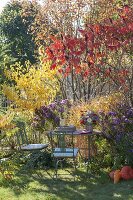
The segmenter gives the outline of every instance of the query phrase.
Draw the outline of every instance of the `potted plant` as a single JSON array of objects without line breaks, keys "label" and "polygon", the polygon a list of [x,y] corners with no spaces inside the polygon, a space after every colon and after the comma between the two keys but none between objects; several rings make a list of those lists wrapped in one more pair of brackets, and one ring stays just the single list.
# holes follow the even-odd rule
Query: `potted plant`
[{"label": "potted plant", "polygon": [[85,129],[88,131],[92,132],[93,130],[93,128],[97,123],[99,119],[98,115],[92,111],[87,111],[86,113],[81,115],[80,124],[85,126]]}]

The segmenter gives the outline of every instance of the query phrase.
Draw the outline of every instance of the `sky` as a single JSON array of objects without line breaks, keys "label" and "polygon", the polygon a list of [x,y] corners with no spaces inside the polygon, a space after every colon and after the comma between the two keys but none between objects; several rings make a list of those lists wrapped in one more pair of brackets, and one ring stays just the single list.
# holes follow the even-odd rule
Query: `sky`
[{"label": "sky", "polygon": [[9,0],[0,0],[0,12],[2,10],[5,5],[6,5]]}]

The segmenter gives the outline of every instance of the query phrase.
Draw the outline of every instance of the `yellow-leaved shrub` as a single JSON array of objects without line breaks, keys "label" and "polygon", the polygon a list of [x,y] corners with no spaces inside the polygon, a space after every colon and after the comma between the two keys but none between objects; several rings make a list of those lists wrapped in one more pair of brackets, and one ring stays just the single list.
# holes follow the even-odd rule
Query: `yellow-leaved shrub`
[{"label": "yellow-leaved shrub", "polygon": [[0,117],[0,129],[8,127],[6,128],[12,128],[12,127],[11,123],[14,117],[14,115],[15,113],[9,109],[6,114],[1,114]]},{"label": "yellow-leaved shrub", "polygon": [[80,122],[80,118],[83,113],[90,110],[96,112],[94,113],[99,113],[97,112],[102,111],[106,113],[110,111],[115,109],[116,104],[122,101],[124,97],[123,94],[119,93],[114,93],[106,96],[97,97],[87,102],[81,102],[72,106],[69,112],[68,121],[67,123],[69,124],[73,124],[74,125],[78,128],[80,128],[81,127]]},{"label": "yellow-leaved shrub", "polygon": [[11,81],[15,83],[15,84],[10,85],[6,83],[3,86],[3,92],[6,97],[11,101],[12,101],[15,106],[20,109],[25,110],[33,111],[37,108],[41,107],[43,105],[47,105],[51,102],[52,102],[56,95],[56,94],[59,90],[59,86],[58,82],[57,71],[58,69],[51,70],[50,67],[50,62],[42,63],[41,63],[37,66],[31,66],[27,61],[27,64],[25,68],[18,63],[11,67],[11,69],[6,69],[5,72],[6,77]]}]

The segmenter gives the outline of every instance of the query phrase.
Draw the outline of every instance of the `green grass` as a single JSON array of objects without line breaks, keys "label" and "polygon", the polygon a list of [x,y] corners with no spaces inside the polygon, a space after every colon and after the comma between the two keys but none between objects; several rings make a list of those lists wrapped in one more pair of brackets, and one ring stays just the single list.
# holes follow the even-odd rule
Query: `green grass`
[{"label": "green grass", "polygon": [[78,177],[74,183],[74,178],[69,175],[65,176],[65,175],[60,176],[60,179],[54,180],[43,171],[38,172],[34,173],[20,174],[13,179],[8,181],[1,178],[0,181],[0,200],[133,200],[133,181],[122,181],[117,184],[113,184],[109,179],[107,175],[103,173],[101,176],[93,178],[86,177],[86,173],[80,170],[78,173]]}]

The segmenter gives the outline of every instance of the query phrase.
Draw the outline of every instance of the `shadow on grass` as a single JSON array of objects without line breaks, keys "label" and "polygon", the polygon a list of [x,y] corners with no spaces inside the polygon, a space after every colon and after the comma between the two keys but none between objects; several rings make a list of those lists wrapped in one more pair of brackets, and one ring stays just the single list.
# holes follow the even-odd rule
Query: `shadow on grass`
[{"label": "shadow on grass", "polygon": [[[86,172],[85,168],[78,168],[76,172],[76,177],[74,182],[74,176],[72,176],[65,170],[59,170],[59,176],[57,180],[53,179],[54,170],[50,169],[46,171],[44,170],[29,170],[33,166],[28,164],[26,169],[26,163],[29,158],[25,156],[24,158],[21,154],[16,154],[13,158],[12,162],[9,163],[18,166],[18,171],[16,171],[14,178],[11,180],[0,179],[0,188],[3,188],[3,192],[5,193],[5,191],[11,192],[12,197],[11,200],[17,199],[46,200],[74,200],[72,199],[81,200],[133,200],[133,181],[126,182],[122,181],[117,184],[113,184],[108,177],[107,172],[101,171],[97,176],[91,173]],[[72,172],[72,168],[68,164],[67,168]],[[32,163],[36,163],[36,159],[35,161]],[[34,156],[32,160],[34,161]],[[0,199],[2,200],[2,196]],[[9,198],[4,198],[7,199]]]},{"label": "shadow on grass", "polygon": [[[32,171],[22,172],[17,175],[14,179],[15,180],[5,181],[3,180],[0,184],[0,186],[6,188],[10,188],[14,191],[14,195],[18,198],[22,194],[29,192],[31,196],[31,199],[34,199],[34,196],[36,193],[37,197],[36,199],[52,200],[54,199],[69,200],[73,199],[80,200],[112,200],[132,200],[133,198],[133,181],[130,181],[126,182],[122,181],[116,185],[115,185],[111,182],[107,176],[107,174],[102,172],[100,176],[91,176],[90,174],[86,174],[86,172],[82,170],[77,170],[77,174],[76,179],[74,182],[74,177],[70,175],[64,175],[65,171],[60,170],[59,172],[63,174],[56,180],[51,178],[47,173],[42,170],[38,171]],[[49,171],[49,172],[51,176],[53,175],[53,171]]]}]

